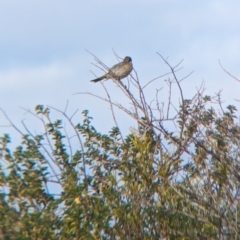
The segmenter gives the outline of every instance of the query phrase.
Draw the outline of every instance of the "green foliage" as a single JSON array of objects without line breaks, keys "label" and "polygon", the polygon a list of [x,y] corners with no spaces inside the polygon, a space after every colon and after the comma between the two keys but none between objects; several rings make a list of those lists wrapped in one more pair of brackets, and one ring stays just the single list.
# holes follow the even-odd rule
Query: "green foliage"
[{"label": "green foliage", "polygon": [[236,108],[230,104],[222,114],[207,105],[212,99],[208,96],[198,98],[195,102],[186,99],[180,109],[177,120],[179,132],[171,132],[159,122],[158,127],[143,123],[138,130],[133,130],[122,139],[119,127],[112,128],[108,134],[102,134],[96,130],[92,124],[92,118],[88,115],[88,111],[83,111],[83,121],[74,126],[70,118],[63,114],[69,125],[73,127],[74,137],[68,137],[65,131],[63,120],[50,121],[50,110],[41,105],[36,107],[36,115],[44,124],[44,133],[36,135],[29,133],[22,135],[22,143],[14,150],[10,150],[11,138],[7,134],[0,138],[0,150],[3,156],[0,167],[0,182],[1,186],[0,195],[0,239],[160,239],[164,236],[168,239],[216,239],[223,235],[229,239],[237,239],[239,226],[239,203],[238,199],[239,183],[239,150],[240,128],[236,120]]}]

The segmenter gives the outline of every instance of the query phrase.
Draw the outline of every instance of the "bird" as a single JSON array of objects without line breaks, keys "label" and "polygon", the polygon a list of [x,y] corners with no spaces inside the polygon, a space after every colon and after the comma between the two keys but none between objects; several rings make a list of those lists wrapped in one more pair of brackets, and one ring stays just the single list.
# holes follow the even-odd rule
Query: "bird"
[{"label": "bird", "polygon": [[92,80],[90,81],[95,83],[104,79],[108,79],[112,78],[118,80],[120,80],[128,76],[132,70],[133,68],[132,61],[131,57],[127,56],[123,59],[123,61],[117,64],[110,68],[108,72],[104,75],[98,78]]}]

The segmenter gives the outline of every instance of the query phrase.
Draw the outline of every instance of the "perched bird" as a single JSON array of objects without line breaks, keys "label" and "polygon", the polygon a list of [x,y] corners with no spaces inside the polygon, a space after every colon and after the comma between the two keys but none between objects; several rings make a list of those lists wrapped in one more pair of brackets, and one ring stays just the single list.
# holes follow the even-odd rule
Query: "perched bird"
[{"label": "perched bird", "polygon": [[108,73],[107,73],[104,75],[91,81],[96,83],[96,82],[100,81],[104,79],[108,79],[112,78],[118,80],[120,80],[128,76],[132,70],[133,68],[132,61],[131,57],[126,56],[123,60],[123,61],[115,65],[109,69]]}]

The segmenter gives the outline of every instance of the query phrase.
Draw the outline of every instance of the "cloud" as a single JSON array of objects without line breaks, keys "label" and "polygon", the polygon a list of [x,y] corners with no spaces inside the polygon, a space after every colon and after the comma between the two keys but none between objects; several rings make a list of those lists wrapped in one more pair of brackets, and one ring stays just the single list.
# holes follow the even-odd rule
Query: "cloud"
[{"label": "cloud", "polygon": [[56,82],[58,78],[62,75],[66,75],[66,69],[63,69],[55,64],[51,64],[53,65],[43,66],[36,66],[28,68],[19,68],[9,69],[5,71],[0,72],[0,78],[1,90],[4,91],[18,88],[35,86],[36,87],[49,85],[49,86]]},{"label": "cloud", "polygon": [[[112,49],[113,49],[122,57],[129,55],[133,58],[133,64],[140,77],[140,81],[144,83],[169,71],[156,52],[160,52],[165,57],[169,57],[169,62],[174,65],[184,58],[182,71],[177,74],[180,78],[194,70],[194,74],[183,82],[185,94],[191,96],[204,78],[207,90],[212,93],[216,92],[220,89],[224,89],[226,99],[230,101],[238,94],[238,83],[228,77],[221,69],[218,63],[218,58],[233,75],[239,76],[240,34],[240,16],[238,12],[240,5],[239,1],[205,0],[200,2],[187,0],[151,1],[111,1],[107,0],[97,1],[67,1],[59,0],[35,2],[28,0],[18,1],[0,1],[0,30],[1,34],[0,45],[0,89],[1,107],[8,110],[16,120],[21,115],[15,110],[20,106],[33,109],[36,104],[42,103],[51,105],[63,109],[68,98],[73,109],[90,109],[92,116],[97,119],[97,124],[106,126],[109,130],[109,124],[105,115],[109,113],[108,105],[92,97],[71,95],[76,92],[92,92],[105,96],[104,90],[100,86],[89,82],[93,77],[90,70],[99,75],[103,73],[90,64],[94,61],[93,57],[86,52],[85,48],[97,55],[106,65],[111,66],[117,62]],[[164,86],[164,79],[160,79],[155,85],[147,89],[147,99],[152,100],[157,88]],[[107,86],[117,102],[124,99],[114,84],[107,82]],[[168,95],[162,91],[159,99],[164,102]],[[127,100],[122,103],[128,104]]]}]

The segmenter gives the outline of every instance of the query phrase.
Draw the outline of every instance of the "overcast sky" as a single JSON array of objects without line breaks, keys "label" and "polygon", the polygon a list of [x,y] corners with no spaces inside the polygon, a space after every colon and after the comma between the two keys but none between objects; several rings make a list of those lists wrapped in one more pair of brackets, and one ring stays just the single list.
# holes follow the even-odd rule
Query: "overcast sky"
[{"label": "overcast sky", "polygon": [[[113,49],[120,57],[131,56],[140,80],[143,83],[167,72],[166,66],[156,52],[161,53],[173,65],[184,59],[183,68],[179,76],[195,71],[183,84],[185,95],[191,96],[204,79],[207,90],[206,93],[210,94],[223,89],[223,98],[229,104],[238,105],[234,98],[240,99],[239,91],[240,84],[223,72],[218,63],[219,59],[225,68],[240,79],[240,0],[204,0],[200,1],[186,0],[127,0],[103,0],[99,1],[65,0],[38,1],[26,0],[0,0],[0,106],[17,125],[24,119],[34,128],[34,124],[30,116],[21,107],[33,110],[37,104],[50,105],[63,110],[69,99],[69,114],[76,110],[90,109],[90,115],[94,118],[93,125],[97,126],[98,130],[105,132],[113,126],[109,106],[90,96],[72,95],[77,92],[92,92],[104,96],[104,91],[101,85],[89,82],[94,78],[92,71],[98,76],[103,73],[90,63],[95,61],[86,49],[92,52],[110,67],[117,62]],[[114,93],[115,100],[122,99],[118,88],[109,80],[106,85],[110,91]],[[6,119],[0,113],[0,126],[8,125]],[[164,79],[160,79],[155,88],[164,86]],[[8,128],[0,127],[0,134],[11,131]],[[124,127],[129,128],[131,124],[127,121]],[[162,94],[161,102],[167,96]],[[119,115],[120,120],[125,118]],[[151,92],[147,92],[150,98]]]}]

